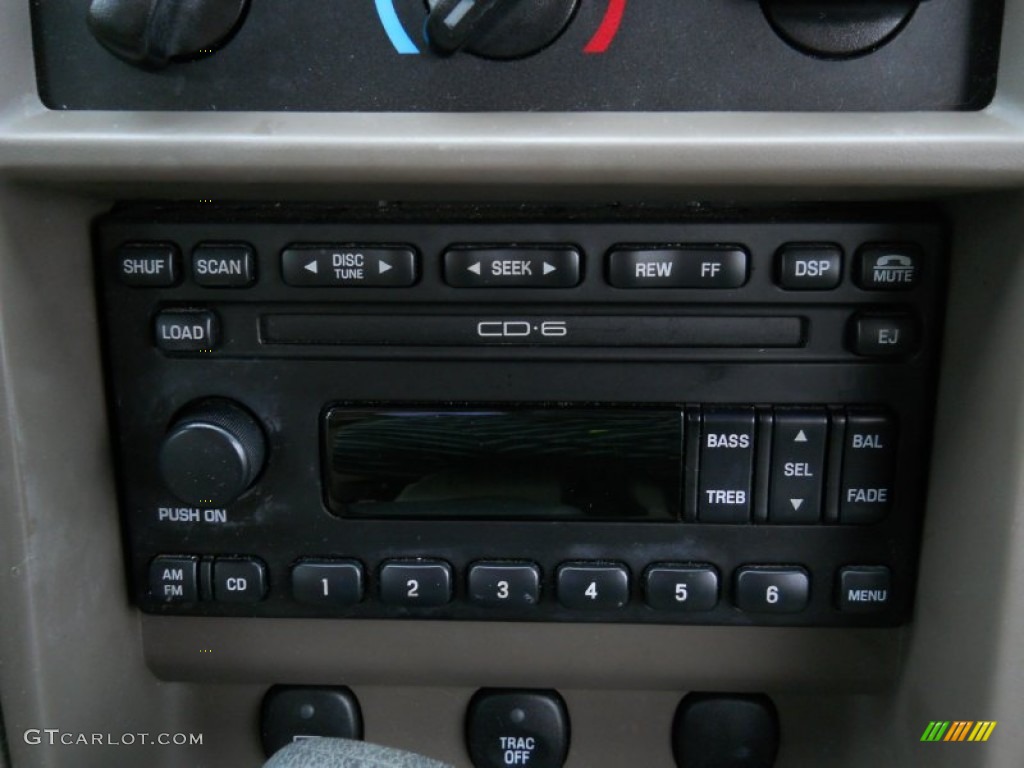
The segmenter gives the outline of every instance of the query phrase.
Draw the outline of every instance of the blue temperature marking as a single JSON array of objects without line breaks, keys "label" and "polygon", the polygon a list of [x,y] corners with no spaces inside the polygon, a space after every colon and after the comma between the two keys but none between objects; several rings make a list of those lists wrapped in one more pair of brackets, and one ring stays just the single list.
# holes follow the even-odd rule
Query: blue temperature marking
[{"label": "blue temperature marking", "polygon": [[396,51],[400,54],[420,54],[419,50],[402,25],[398,17],[394,4],[395,0],[375,0],[376,9],[387,34]]}]

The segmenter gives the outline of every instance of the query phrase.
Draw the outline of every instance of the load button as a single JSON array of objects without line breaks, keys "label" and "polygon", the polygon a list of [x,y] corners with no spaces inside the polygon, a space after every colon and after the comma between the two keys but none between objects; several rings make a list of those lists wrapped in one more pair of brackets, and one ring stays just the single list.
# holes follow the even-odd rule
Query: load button
[{"label": "load button", "polygon": [[169,310],[160,312],[156,317],[155,328],[155,340],[158,348],[166,352],[210,352],[219,345],[219,320],[214,312],[207,310]]}]

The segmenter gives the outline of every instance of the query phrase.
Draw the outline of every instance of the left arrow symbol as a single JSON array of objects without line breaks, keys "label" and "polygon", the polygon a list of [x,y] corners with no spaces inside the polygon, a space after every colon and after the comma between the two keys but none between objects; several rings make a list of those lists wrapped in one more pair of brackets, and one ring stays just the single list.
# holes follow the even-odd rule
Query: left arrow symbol
[{"label": "left arrow symbol", "polygon": [[304,269],[314,274],[318,274],[318,262],[314,260],[304,266]]}]

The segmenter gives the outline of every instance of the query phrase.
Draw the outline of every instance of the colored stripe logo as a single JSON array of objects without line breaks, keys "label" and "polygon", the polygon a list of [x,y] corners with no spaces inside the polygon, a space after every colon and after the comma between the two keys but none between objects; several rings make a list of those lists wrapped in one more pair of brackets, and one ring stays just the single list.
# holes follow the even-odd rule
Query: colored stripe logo
[{"label": "colored stripe logo", "polygon": [[919,741],[926,742],[983,742],[988,741],[997,725],[997,721],[930,721]]}]

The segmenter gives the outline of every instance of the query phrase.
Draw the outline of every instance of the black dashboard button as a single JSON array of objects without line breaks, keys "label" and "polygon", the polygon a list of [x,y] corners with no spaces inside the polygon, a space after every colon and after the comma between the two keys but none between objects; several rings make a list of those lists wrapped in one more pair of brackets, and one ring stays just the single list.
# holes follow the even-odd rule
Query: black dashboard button
[{"label": "black dashboard button", "polygon": [[190,556],[157,556],[151,561],[149,575],[150,592],[156,600],[166,603],[189,603],[198,601],[198,558]]},{"label": "black dashboard button", "polygon": [[281,255],[282,277],[287,285],[298,287],[407,287],[413,285],[417,278],[417,253],[410,247],[392,247],[347,244],[332,246],[313,246],[295,245],[284,250]]},{"label": "black dashboard button", "polygon": [[865,290],[883,290],[888,291],[913,289],[920,281],[922,255],[918,247],[911,245],[870,245],[862,248],[858,254],[859,266],[858,285]]},{"label": "black dashboard button", "polygon": [[291,571],[293,597],[300,602],[317,605],[332,606],[346,606],[356,604],[362,600],[364,590],[362,565],[356,561],[314,561],[308,560],[296,564]]},{"label": "black dashboard button", "polygon": [[676,764],[681,768],[770,768],[774,765],[779,748],[780,734],[778,714],[771,700],[763,695],[696,693],[685,696],[677,710],[672,727],[672,745]]},{"label": "black dashboard button", "polygon": [[539,599],[540,585],[540,569],[533,563],[511,563],[495,562],[493,563],[477,563],[471,566],[468,575],[469,598],[471,602],[488,607],[513,609],[530,607],[536,605]]},{"label": "black dashboard button", "polygon": [[845,612],[869,613],[884,610],[889,604],[891,597],[891,572],[886,566],[848,566],[840,569],[838,583],[838,607]]},{"label": "black dashboard button", "polygon": [[452,593],[452,569],[448,563],[440,561],[389,561],[382,566],[380,572],[380,597],[383,603],[408,607],[434,607],[444,605],[451,601]]},{"label": "black dashboard button", "polygon": [[839,246],[824,244],[786,244],[778,253],[778,285],[787,290],[831,290],[839,286],[842,278],[842,250]]},{"label": "black dashboard button", "polygon": [[702,420],[699,479],[698,520],[705,523],[744,523],[750,521],[754,448],[755,415],[751,408],[737,409],[705,410]]},{"label": "black dashboard button", "polygon": [[747,251],[738,246],[688,246],[677,248],[616,248],[608,256],[609,282],[613,287],[630,289],[645,288],[680,288],[727,289],[741,287],[747,281],[748,257]]},{"label": "black dashboard button", "polygon": [[215,288],[243,288],[252,285],[256,280],[254,251],[252,246],[244,244],[211,244],[198,245],[192,254],[192,278],[199,286]]},{"label": "black dashboard button", "polygon": [[254,603],[263,599],[267,591],[266,568],[260,561],[251,558],[246,559],[218,559],[213,564],[213,594],[215,600],[222,602]]},{"label": "black dashboard button", "polygon": [[775,412],[772,441],[771,473],[768,518],[771,523],[794,524],[819,522],[822,512],[822,498],[826,468],[825,462],[828,427],[828,418],[826,412],[813,410],[789,411],[780,409]]},{"label": "black dashboard button", "polygon": [[220,329],[219,317],[211,310],[166,310],[157,314],[155,322],[155,339],[158,349],[167,352],[202,352],[211,351],[219,347]]},{"label": "black dashboard button", "polygon": [[892,501],[896,471],[897,426],[889,414],[853,411],[848,413],[843,458],[840,497],[840,522],[851,524],[865,524],[880,521],[886,516]]},{"label": "black dashboard button", "polygon": [[616,609],[624,606],[629,601],[629,573],[625,566],[584,563],[573,563],[560,566],[557,573],[557,594],[559,602],[566,608],[589,610]]},{"label": "black dashboard button", "polygon": [[260,726],[262,743],[265,755],[270,756],[291,742],[307,738],[322,737],[358,740],[362,738],[363,728],[361,712],[357,700],[348,688],[325,688],[301,686],[274,686],[265,695],[261,709]]},{"label": "black dashboard button", "polygon": [[658,610],[677,611],[708,611],[718,604],[719,580],[717,571],[713,566],[656,564],[647,569],[645,580],[645,590],[647,605]]},{"label": "black dashboard button", "polygon": [[855,354],[866,357],[897,358],[908,356],[917,350],[919,343],[920,331],[917,319],[908,314],[872,315],[858,315],[853,319],[852,338],[853,350]]},{"label": "black dashboard button", "polygon": [[466,246],[454,246],[444,253],[445,281],[451,286],[461,288],[568,288],[579,284],[581,271],[581,255],[578,249],[569,246],[529,247],[501,247],[493,248]]},{"label": "black dashboard button", "polygon": [[796,613],[805,609],[809,601],[810,581],[807,571],[799,567],[777,566],[749,566],[738,569],[736,576],[736,604],[743,611],[753,613]]},{"label": "black dashboard button", "polygon": [[490,690],[486,689],[478,692],[470,701],[466,721],[467,748],[474,768],[506,768],[510,766],[522,766],[526,768],[562,768],[567,758],[570,734],[569,715],[562,699],[555,691]]},{"label": "black dashboard button", "polygon": [[178,261],[178,250],[175,245],[164,243],[130,243],[121,247],[117,253],[117,274],[120,281],[126,285],[145,288],[168,287],[176,285],[180,279]]}]

